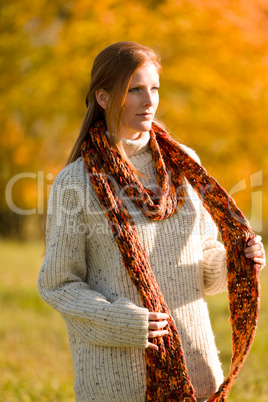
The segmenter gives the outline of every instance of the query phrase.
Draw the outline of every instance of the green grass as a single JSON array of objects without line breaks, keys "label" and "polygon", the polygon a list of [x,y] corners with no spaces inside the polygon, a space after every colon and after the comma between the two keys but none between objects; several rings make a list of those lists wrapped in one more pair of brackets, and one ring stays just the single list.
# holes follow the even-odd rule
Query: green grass
[{"label": "green grass", "polygon": [[[268,402],[268,346],[268,269],[266,268],[261,271],[261,307],[256,335],[251,350],[245,363],[240,372],[229,396],[227,401],[232,401],[239,402],[243,401],[254,402]],[[220,350],[220,357],[225,375],[227,375],[229,370],[231,357],[231,328],[229,323],[228,298],[227,294],[225,293],[219,295],[207,297],[207,301],[209,306],[210,315],[218,349]]]},{"label": "green grass", "polygon": [[1,311],[0,332],[0,402],[24,402],[33,401],[43,402],[74,401],[73,384],[73,373],[68,341],[64,323],[59,314],[41,300],[36,289],[36,280],[42,261],[43,245],[39,243],[27,243],[1,242],[0,247],[1,263],[0,286]]},{"label": "green grass", "polygon": [[[0,245],[1,264],[0,283],[1,314],[0,329],[0,401],[7,402],[58,402],[62,401],[67,402],[74,401],[72,364],[67,336],[64,323],[59,314],[41,300],[36,292],[36,279],[42,262],[43,244],[36,242],[22,243],[2,241]],[[229,396],[228,401],[268,402],[268,365],[267,361],[268,343],[268,269],[263,269],[262,274],[262,305],[258,328],[254,343],[248,358],[237,379]],[[209,307],[217,344],[219,348],[225,374],[227,374],[230,362],[231,342],[230,328],[228,320],[227,295],[223,294],[208,298]]]}]

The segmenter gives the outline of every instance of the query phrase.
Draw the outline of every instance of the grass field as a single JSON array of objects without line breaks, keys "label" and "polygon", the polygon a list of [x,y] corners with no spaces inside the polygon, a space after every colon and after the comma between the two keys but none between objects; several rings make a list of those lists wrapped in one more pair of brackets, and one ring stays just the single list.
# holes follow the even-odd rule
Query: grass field
[{"label": "grass field", "polygon": [[[73,388],[73,374],[68,342],[64,323],[59,314],[43,302],[39,297],[36,290],[36,280],[42,261],[43,246],[41,242],[22,243],[1,241],[0,246],[1,263],[0,284],[1,312],[0,329],[0,402],[57,402],[61,401],[67,402],[74,401]],[[268,402],[268,363],[267,359],[268,349],[268,268],[262,271],[262,305],[257,334],[249,356],[237,380],[227,401]],[[227,295],[224,294],[208,298],[214,330],[225,374],[227,374],[230,360],[231,342],[228,320]]]}]

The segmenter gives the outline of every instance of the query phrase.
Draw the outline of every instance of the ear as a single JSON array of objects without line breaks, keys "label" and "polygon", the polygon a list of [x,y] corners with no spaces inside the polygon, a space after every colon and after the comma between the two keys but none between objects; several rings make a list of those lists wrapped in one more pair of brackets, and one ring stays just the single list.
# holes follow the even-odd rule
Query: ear
[{"label": "ear", "polygon": [[108,92],[103,89],[100,89],[95,92],[95,96],[98,103],[103,109],[106,109],[109,99],[109,95]]}]

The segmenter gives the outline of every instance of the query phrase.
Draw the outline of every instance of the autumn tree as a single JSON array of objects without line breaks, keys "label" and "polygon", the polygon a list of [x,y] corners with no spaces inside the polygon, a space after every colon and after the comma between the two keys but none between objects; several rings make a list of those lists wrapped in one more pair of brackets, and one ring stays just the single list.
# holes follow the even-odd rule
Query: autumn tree
[{"label": "autumn tree", "polygon": [[[25,225],[33,216],[42,219],[46,196],[54,177],[63,166],[78,133],[85,110],[84,100],[89,82],[89,75],[93,59],[103,47],[120,40],[132,40],[151,46],[162,55],[163,71],[160,95],[159,115],[178,139],[195,149],[210,172],[229,190],[237,183],[245,179],[247,191],[241,191],[234,195],[243,209],[250,214],[250,178],[259,171],[263,173],[255,183],[259,191],[267,173],[267,96],[268,64],[267,43],[268,3],[263,0],[187,0],[147,0],[131,2],[108,0],[97,2],[85,0],[73,0],[1,1],[0,66],[1,75],[0,110],[1,136],[1,190],[0,217],[1,233],[5,235],[16,234],[23,235]],[[15,212],[11,204],[22,210],[34,213],[25,215]],[[12,183],[14,177],[23,177]],[[266,192],[263,201],[267,202]]]}]

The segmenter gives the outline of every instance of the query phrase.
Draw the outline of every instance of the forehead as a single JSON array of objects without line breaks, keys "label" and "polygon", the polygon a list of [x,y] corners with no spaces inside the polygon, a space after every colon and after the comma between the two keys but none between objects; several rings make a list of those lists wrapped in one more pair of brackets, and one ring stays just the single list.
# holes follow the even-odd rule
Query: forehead
[{"label": "forehead", "polygon": [[146,63],[137,69],[133,76],[131,80],[131,84],[135,84],[140,83],[140,84],[145,83],[143,84],[152,82],[155,83],[159,82],[159,76],[157,68],[155,64],[153,63]]}]

